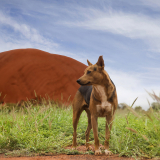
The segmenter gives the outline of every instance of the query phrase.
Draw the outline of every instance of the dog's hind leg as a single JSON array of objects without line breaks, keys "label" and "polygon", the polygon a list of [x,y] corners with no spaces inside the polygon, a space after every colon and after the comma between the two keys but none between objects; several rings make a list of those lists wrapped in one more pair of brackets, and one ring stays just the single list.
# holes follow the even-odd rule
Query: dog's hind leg
[{"label": "dog's hind leg", "polygon": [[77,137],[77,133],[76,132],[79,119],[81,114],[84,109],[83,105],[84,101],[83,97],[79,91],[78,90],[73,101],[72,108],[73,106],[73,127],[74,131],[73,136],[73,147],[76,147],[77,143],[76,141]]},{"label": "dog's hind leg", "polygon": [[88,125],[87,129],[85,133],[86,137],[86,146],[87,150],[92,150],[92,148],[88,142],[89,142],[89,138],[90,130],[92,129],[91,118],[91,114],[89,108],[86,108],[85,110],[87,114],[88,120]]},{"label": "dog's hind leg", "polygon": [[77,143],[76,141],[77,137],[77,132],[76,132],[79,119],[81,114],[83,110],[78,110],[74,111],[73,109],[74,114],[73,112],[73,127],[74,131],[73,136],[73,147],[76,147]]}]

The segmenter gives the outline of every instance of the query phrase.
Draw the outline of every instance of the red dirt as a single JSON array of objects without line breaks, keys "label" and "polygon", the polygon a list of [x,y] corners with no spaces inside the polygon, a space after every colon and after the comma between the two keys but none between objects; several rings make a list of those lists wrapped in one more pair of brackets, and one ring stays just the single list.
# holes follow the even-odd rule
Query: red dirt
[{"label": "red dirt", "polygon": [[107,156],[103,155],[104,156],[87,155],[57,155],[55,156],[45,156],[29,157],[19,157],[5,158],[1,158],[1,160],[134,160],[134,158],[120,157],[118,157],[118,155],[111,156]]},{"label": "red dirt", "polygon": [[[25,157],[5,157],[4,154],[0,154],[0,160],[134,160],[134,158],[123,157],[119,157],[119,155],[117,154],[111,156],[107,156],[103,153],[101,156],[89,155],[85,154],[81,155],[54,155],[49,153],[45,156],[41,156]],[[87,151],[85,146],[78,146],[76,149],[81,152],[84,153]],[[140,158],[139,159],[144,160],[148,160],[150,159]],[[66,149],[71,149],[71,147],[67,147]],[[92,145],[93,151],[94,149],[94,145]],[[101,147],[103,147],[102,144]]]},{"label": "red dirt", "polygon": [[79,86],[75,81],[83,74],[85,67],[87,66],[71,58],[64,56],[53,54],[48,53],[40,50],[34,49],[17,49],[0,53],[0,76],[1,74],[0,83],[0,90],[1,94],[0,101],[2,103],[15,103],[19,102],[23,100],[25,101],[28,99],[35,99],[35,91],[38,97],[46,97],[46,93],[51,99],[58,100],[64,102],[68,101],[68,97],[70,103],[73,99],[75,94]]}]

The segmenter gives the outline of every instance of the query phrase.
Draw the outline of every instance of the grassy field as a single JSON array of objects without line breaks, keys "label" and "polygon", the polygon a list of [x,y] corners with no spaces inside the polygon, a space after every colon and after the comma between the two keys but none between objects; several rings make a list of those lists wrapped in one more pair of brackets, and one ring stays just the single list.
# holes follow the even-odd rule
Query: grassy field
[{"label": "grassy field", "polygon": [[[18,109],[15,107],[12,108],[6,105],[4,106],[0,106],[0,153],[4,153],[7,155],[19,156],[22,155],[32,155],[36,153],[40,154],[52,153],[81,154],[81,153],[75,150],[74,151],[65,149],[66,146],[70,146],[72,143],[72,135],[73,131],[72,122],[72,107],[64,108],[60,107],[55,104],[45,104],[33,107],[30,103],[28,106]],[[149,158],[154,157],[160,156],[160,113],[151,111],[146,113],[139,113],[135,112],[132,108],[129,108],[129,111],[120,110],[116,112],[111,133],[110,145],[110,149],[113,153],[120,154],[120,156],[137,157],[135,156],[142,157],[141,156]],[[85,111],[81,116],[78,127],[77,132],[78,133],[77,137],[78,145],[85,145],[85,131],[87,127],[87,117]],[[98,128],[100,143],[104,144],[105,126],[105,118],[99,118],[98,123]],[[91,143],[94,144],[93,133],[91,131],[90,137]],[[89,151],[91,152],[86,152],[86,154],[93,154],[93,152]]]}]

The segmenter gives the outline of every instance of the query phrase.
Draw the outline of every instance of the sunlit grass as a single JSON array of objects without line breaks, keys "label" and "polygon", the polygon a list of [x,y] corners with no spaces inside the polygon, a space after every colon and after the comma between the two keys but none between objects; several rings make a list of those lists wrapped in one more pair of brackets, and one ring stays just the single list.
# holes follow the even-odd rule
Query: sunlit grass
[{"label": "sunlit grass", "polygon": [[[71,151],[65,150],[65,147],[72,145],[72,136],[73,132],[72,121],[72,108],[70,107],[66,108],[60,107],[56,104],[42,104],[42,105],[22,107],[20,109],[12,107],[12,109],[6,105],[7,106],[1,106],[0,111],[0,153],[6,153],[11,152],[13,153],[18,150],[23,154],[28,155],[31,153],[62,153],[77,154],[77,151]],[[149,112],[133,113],[132,110],[127,111],[123,110],[116,112],[115,118],[113,122],[113,126],[111,132],[110,149],[113,153],[120,154],[120,156],[137,157],[135,156],[141,157],[141,156],[149,158],[153,157],[160,156],[160,122],[159,117],[160,113],[152,110]],[[87,117],[85,112],[83,112],[80,119],[78,126],[77,133],[77,140],[79,146],[85,144],[85,131],[87,127]],[[100,141],[101,145],[104,143],[105,127],[105,118],[98,118],[98,129]],[[94,144],[93,132],[91,130],[90,138],[91,142],[90,143]]]}]

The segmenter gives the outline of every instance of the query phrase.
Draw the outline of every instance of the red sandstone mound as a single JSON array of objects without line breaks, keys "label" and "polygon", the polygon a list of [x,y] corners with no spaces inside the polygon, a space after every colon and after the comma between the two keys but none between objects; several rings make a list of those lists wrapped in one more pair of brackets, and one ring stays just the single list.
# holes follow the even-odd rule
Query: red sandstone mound
[{"label": "red sandstone mound", "polygon": [[1,91],[0,102],[2,103],[4,102],[15,103],[19,102],[23,100],[31,99],[35,99],[35,91],[37,96],[46,98],[46,94],[52,99],[67,102],[69,97],[71,103],[77,90],[79,86],[76,81],[83,73],[86,66],[83,64],[71,58],[64,56],[53,54],[48,53],[40,50],[34,49],[16,49],[18,50],[13,50],[0,53],[0,93]]}]

